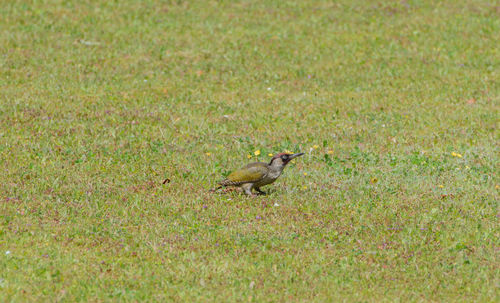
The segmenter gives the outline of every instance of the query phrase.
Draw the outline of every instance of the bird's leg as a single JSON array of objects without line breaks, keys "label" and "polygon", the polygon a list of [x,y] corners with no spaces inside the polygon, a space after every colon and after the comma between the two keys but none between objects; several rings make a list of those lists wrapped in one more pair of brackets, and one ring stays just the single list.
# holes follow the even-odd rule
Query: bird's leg
[{"label": "bird's leg", "polygon": [[261,188],[255,187],[256,192],[257,191],[259,195],[266,195],[267,193],[261,190],[259,189]]},{"label": "bird's leg", "polygon": [[252,183],[246,183],[241,186],[243,189],[245,194],[250,196],[254,196],[253,192],[252,194],[252,189],[254,184]]}]

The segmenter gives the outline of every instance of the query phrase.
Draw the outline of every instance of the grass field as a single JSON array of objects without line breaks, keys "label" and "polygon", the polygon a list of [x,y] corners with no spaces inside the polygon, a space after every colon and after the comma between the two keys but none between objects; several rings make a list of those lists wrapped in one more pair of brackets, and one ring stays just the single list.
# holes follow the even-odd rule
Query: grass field
[{"label": "grass field", "polygon": [[[2,1],[0,12],[0,270],[0,302],[51,301],[304,302],[433,301],[472,301],[491,302],[500,300],[499,121],[500,89],[500,5],[498,1],[207,1]],[[286,168],[284,176],[266,188],[268,195],[251,199],[238,193],[214,194],[207,191],[232,170],[285,150],[307,153]]]}]

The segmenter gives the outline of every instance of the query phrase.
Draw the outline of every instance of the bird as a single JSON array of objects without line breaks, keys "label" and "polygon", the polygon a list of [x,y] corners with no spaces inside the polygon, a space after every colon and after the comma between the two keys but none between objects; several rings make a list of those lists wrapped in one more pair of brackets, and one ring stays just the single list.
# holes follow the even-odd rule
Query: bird
[{"label": "bird", "polygon": [[254,162],[229,174],[227,178],[217,183],[220,186],[211,190],[211,191],[215,191],[224,187],[241,187],[246,195],[255,196],[252,192],[252,188],[259,193],[257,194],[265,195],[266,193],[260,189],[261,187],[275,182],[282,173],[286,165],[294,158],[304,155],[304,153],[296,153],[292,154],[288,153],[279,153],[272,157],[269,163],[261,162]]}]

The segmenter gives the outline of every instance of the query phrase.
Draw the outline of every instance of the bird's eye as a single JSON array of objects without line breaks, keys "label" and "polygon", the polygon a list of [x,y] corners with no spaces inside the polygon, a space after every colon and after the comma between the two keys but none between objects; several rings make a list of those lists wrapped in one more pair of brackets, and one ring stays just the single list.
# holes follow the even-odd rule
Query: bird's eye
[{"label": "bird's eye", "polygon": [[288,155],[283,155],[282,158],[283,160],[287,160],[288,159]]}]

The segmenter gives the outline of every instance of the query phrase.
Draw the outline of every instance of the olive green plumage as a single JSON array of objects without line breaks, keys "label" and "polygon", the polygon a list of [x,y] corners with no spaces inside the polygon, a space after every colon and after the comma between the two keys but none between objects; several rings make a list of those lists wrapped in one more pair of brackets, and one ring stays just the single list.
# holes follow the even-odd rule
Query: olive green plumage
[{"label": "olive green plumage", "polygon": [[235,171],[230,174],[226,179],[219,182],[218,184],[222,186],[237,186],[242,184],[251,182],[255,183],[263,179],[268,172],[268,164],[263,162],[254,162],[256,163],[251,163],[242,168]]},{"label": "olive green plumage", "polygon": [[290,154],[286,153],[282,153],[274,156],[269,163],[259,162],[250,163],[244,167],[233,172],[225,179],[219,182],[218,181],[219,187],[212,190],[213,191],[228,186],[234,186],[241,187],[244,191],[245,194],[253,196],[252,189],[254,189],[261,194],[266,194],[260,190],[260,187],[270,184],[277,180],[280,175],[281,175],[284,167],[293,159],[304,154],[302,153]]}]

